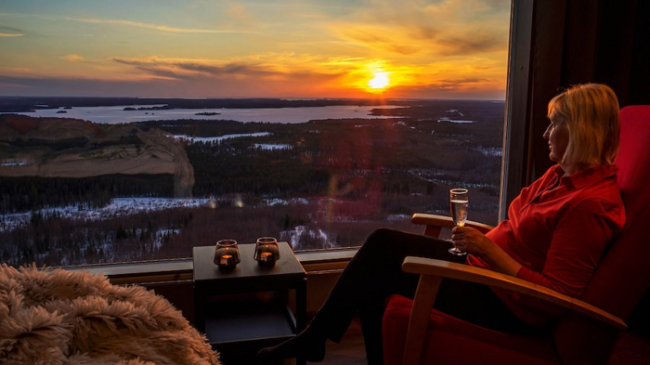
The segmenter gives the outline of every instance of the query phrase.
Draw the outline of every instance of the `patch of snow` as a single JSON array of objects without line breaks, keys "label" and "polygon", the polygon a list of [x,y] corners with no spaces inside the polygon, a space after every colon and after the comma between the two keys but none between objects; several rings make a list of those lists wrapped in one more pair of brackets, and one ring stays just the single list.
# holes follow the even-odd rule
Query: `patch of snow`
[{"label": "patch of snow", "polygon": [[226,139],[246,137],[259,137],[268,136],[272,134],[269,132],[256,132],[258,133],[236,134],[232,134],[220,136],[212,137],[196,137],[184,135],[173,135],[174,138],[184,140],[188,140],[193,143],[200,142],[206,143],[210,142],[219,142]]},{"label": "patch of snow", "polygon": [[291,149],[293,146],[286,144],[254,144],[255,149],[256,148],[260,148],[266,150],[286,149]]},{"label": "patch of snow", "polygon": [[269,206],[283,205],[284,206],[289,205],[289,202],[286,200],[285,199],[273,198],[274,199],[269,199],[265,200],[265,203]]},{"label": "patch of snow", "polygon": [[395,221],[410,220],[411,218],[411,216],[410,215],[402,214],[390,214],[392,215],[388,215],[387,220],[390,221]]},{"label": "patch of snow", "polygon": [[27,165],[27,161],[26,160],[16,159],[8,159],[1,162],[0,161],[0,166],[22,166]]},{"label": "patch of snow", "polygon": [[[154,211],[166,209],[186,207],[193,208],[203,206],[209,206],[210,198],[162,198],[134,197],[132,198],[114,198],[111,203],[102,208],[94,209],[89,209],[80,205],[71,205],[62,207],[48,208],[41,209],[36,212],[44,216],[50,216],[56,214],[64,218],[81,219],[92,220],[93,221],[113,218],[117,216],[126,216],[145,211]],[[9,214],[0,215],[0,231],[10,231],[28,223],[31,217],[32,212],[22,212]]]},{"label": "patch of snow", "polygon": [[476,149],[484,155],[487,156],[498,157],[502,156],[502,148],[494,147],[477,147]]}]

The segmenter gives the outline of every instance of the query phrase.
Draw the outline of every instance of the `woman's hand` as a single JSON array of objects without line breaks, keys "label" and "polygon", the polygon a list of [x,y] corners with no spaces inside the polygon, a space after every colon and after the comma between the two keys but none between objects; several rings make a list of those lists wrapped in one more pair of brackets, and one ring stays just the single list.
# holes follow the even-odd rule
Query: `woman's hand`
[{"label": "woman's hand", "polygon": [[455,246],[472,254],[487,260],[488,256],[495,245],[489,238],[477,230],[469,227],[453,227],[451,239]]},{"label": "woman's hand", "polygon": [[452,229],[452,234],[451,238],[454,245],[459,248],[473,255],[481,258],[490,265],[493,270],[499,272],[509,275],[515,276],[522,266],[517,262],[500,247],[483,234],[474,228],[457,226]]}]

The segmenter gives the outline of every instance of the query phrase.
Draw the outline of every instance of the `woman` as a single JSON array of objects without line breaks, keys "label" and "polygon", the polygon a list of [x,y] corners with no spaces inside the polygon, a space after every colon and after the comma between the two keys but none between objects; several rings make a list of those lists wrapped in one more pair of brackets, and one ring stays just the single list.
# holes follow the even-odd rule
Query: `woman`
[{"label": "woman", "polygon": [[[465,260],[448,254],[449,243],[429,237],[383,229],[373,233],[347,266],[325,303],[307,328],[296,337],[277,346],[263,349],[259,353],[260,359],[278,359],[300,356],[310,361],[320,361],[324,358],[326,340],[339,341],[356,313],[360,315],[369,364],[382,364],[381,325],[384,299],[391,294],[399,294],[413,298],[419,276],[401,272],[401,263],[406,256],[420,256],[452,261],[464,260],[468,265],[479,266],[536,283],[573,297],[580,296],[588,283],[606,246],[621,230],[625,222],[625,212],[616,181],[616,168],[613,164],[619,145],[619,106],[615,93],[606,85],[586,84],[574,87],[554,97],[548,105],[549,125],[544,135],[549,145],[549,158],[556,163],[540,178],[522,191],[509,207],[508,218],[485,235],[470,227],[455,227],[452,232],[453,244],[469,252]],[[563,313],[562,309],[532,298],[476,284],[443,279],[434,307],[446,313],[480,326],[511,333],[526,332],[545,325],[553,317]]]}]

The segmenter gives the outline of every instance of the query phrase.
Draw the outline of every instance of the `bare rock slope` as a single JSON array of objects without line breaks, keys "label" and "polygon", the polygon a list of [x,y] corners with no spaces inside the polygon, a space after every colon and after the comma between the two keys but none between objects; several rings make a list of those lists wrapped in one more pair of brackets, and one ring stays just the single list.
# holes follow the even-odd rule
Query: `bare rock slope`
[{"label": "bare rock slope", "polygon": [[78,178],[117,174],[173,174],[175,197],[191,197],[194,181],[194,170],[181,143],[161,130],[152,128],[146,131],[130,125],[100,125],[81,120],[60,118],[37,118],[15,115],[0,116],[0,176],[12,177],[25,176]]}]

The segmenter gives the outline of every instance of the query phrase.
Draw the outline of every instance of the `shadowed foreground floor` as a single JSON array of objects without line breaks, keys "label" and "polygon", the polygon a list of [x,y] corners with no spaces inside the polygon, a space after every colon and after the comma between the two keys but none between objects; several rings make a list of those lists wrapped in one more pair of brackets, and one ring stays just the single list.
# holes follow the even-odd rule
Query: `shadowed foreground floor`
[{"label": "shadowed foreground floor", "polygon": [[324,361],[319,364],[326,365],[363,365],[367,364],[363,337],[360,325],[358,319],[353,322],[340,343],[336,343],[329,341],[327,345],[327,354]]},{"label": "shadowed foreground floor", "polygon": [[[335,343],[328,340],[326,355],[324,361],[319,363],[307,363],[310,364],[333,365],[367,365],[363,337],[358,319],[355,319],[343,338],[340,343]],[[276,365],[295,365],[295,359],[290,359]]]}]

